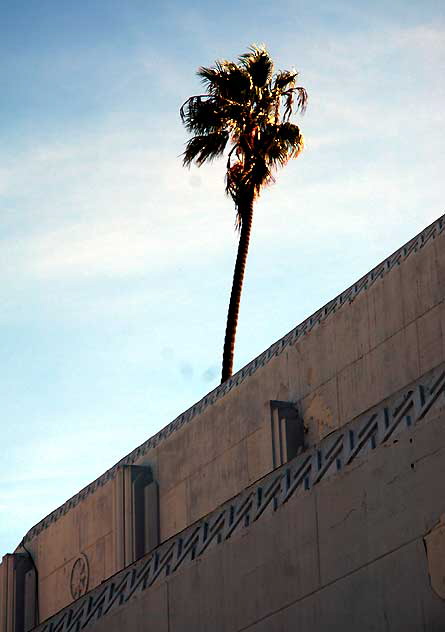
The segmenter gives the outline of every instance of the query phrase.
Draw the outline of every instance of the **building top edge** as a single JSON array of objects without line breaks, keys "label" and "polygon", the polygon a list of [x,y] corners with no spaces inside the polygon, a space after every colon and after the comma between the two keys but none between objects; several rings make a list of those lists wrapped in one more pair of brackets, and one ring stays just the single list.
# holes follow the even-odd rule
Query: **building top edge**
[{"label": "building top edge", "polygon": [[428,244],[445,229],[445,213],[377,265],[354,283],[307,318],[238,371],[228,380],[218,386],[163,428],[120,460],[113,466],[41,520],[27,532],[17,548],[32,539],[75,506],[86,497],[115,477],[118,468],[127,465],[131,465],[193,419],[243,381],[269,362],[271,358],[280,355],[286,347],[296,342],[344,305],[349,304],[363,291],[367,289],[396,266],[400,265],[411,255]]}]

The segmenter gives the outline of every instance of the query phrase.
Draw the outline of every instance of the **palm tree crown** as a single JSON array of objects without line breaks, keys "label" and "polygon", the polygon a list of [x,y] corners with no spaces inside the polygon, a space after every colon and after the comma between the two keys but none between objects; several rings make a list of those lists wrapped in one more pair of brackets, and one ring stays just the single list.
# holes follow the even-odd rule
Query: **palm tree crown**
[{"label": "palm tree crown", "polygon": [[199,166],[222,155],[229,144],[226,174],[226,192],[234,199],[237,215],[237,227],[240,231],[240,240],[229,311],[223,360],[223,381],[232,374],[234,344],[242,285],[249,241],[254,201],[263,187],[274,181],[274,171],[299,154],[303,147],[303,138],[298,126],[290,120],[293,113],[298,111],[304,112],[308,100],[305,88],[295,85],[298,73],[294,71],[281,71],[275,74],[273,61],[264,47],[251,46],[247,53],[240,56],[237,63],[225,60],[217,61],[213,68],[201,67],[198,71],[206,90],[204,94],[192,96],[181,107],[180,114],[186,129],[193,135],[187,143],[183,156],[183,164],[189,166],[193,161]]}]

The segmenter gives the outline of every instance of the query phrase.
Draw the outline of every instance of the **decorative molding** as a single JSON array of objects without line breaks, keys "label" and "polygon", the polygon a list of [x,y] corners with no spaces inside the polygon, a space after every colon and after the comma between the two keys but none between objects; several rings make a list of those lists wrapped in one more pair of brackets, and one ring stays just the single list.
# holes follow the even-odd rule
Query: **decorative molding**
[{"label": "decorative molding", "polygon": [[362,415],[322,440],[319,445],[299,455],[292,461],[272,472],[258,482],[180,533],[156,548],[150,553],[107,580],[71,605],[62,610],[36,628],[34,632],[77,632],[84,629],[160,580],[165,578],[203,554],[210,548],[226,541],[263,516],[274,512],[298,493],[305,493],[326,477],[333,475],[389,440],[394,441],[396,436],[411,429],[425,418],[427,414],[445,392],[445,364],[440,367],[382,405]]},{"label": "decorative molding", "polygon": [[272,457],[273,468],[276,468],[293,459],[298,453],[304,449],[304,438],[305,430],[303,420],[299,415],[297,407],[294,403],[275,400],[270,400],[271,418],[271,435]]},{"label": "decorative molding", "polygon": [[115,477],[119,467],[133,464],[151,450],[206,409],[265,365],[274,357],[279,355],[288,347],[306,335],[337,310],[353,302],[360,293],[366,290],[413,254],[432,242],[445,229],[445,215],[443,215],[352,285],[305,320],[249,363],[225,382],[217,387],[198,402],[121,460],[115,465],[52,512],[28,531],[23,540],[25,543],[31,540],[75,506],[86,497]]},{"label": "decorative molding", "polygon": [[147,553],[159,544],[159,508],[157,483],[153,479],[152,469],[148,466],[133,465],[120,467],[116,476],[114,488],[115,518],[114,526],[115,542],[116,568],[122,568],[129,565]]},{"label": "decorative molding", "polygon": [[75,561],[72,568],[70,579],[70,593],[74,601],[87,593],[89,581],[89,565],[87,556],[83,552]]}]

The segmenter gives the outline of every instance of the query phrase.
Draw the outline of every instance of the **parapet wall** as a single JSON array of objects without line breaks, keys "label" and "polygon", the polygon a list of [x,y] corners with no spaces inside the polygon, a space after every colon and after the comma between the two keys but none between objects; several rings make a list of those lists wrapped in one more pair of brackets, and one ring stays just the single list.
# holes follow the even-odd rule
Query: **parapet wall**
[{"label": "parapet wall", "polygon": [[111,469],[28,532],[24,539],[39,571],[39,593],[40,621],[73,601],[69,586],[74,563],[81,553],[86,553],[89,563],[89,590],[133,560],[119,553],[123,536],[116,480],[123,467],[129,465],[150,466],[158,485],[160,543],[198,520],[272,470],[274,466],[271,429],[271,399],[296,403],[307,428],[307,444],[312,445],[440,364],[445,359],[445,216],[437,221],[348,289],[301,324]]}]

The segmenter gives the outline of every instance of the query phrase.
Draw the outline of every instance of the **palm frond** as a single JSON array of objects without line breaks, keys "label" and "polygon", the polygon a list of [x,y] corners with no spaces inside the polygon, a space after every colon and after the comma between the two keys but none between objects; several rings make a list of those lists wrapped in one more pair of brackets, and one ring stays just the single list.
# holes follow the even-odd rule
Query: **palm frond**
[{"label": "palm frond", "polygon": [[241,66],[233,62],[223,60],[216,62],[215,68],[200,67],[197,74],[201,77],[204,84],[210,94],[216,96],[240,103],[249,96],[251,88],[251,80],[247,71]]},{"label": "palm frond", "polygon": [[254,86],[262,88],[268,84],[272,78],[274,69],[274,64],[268,52],[265,47],[258,47],[254,45],[250,47],[249,52],[244,54],[239,57],[240,62],[248,72],[252,80]]},{"label": "palm frond", "polygon": [[191,97],[185,102],[181,108],[180,113],[182,121],[188,131],[196,134],[210,133],[219,130],[225,126],[228,115],[228,113],[216,103],[214,98],[209,98],[199,95]]},{"label": "palm frond", "polygon": [[296,77],[298,76],[298,72],[294,71],[280,71],[276,76],[274,82],[274,88],[281,92],[288,88],[293,88],[295,84]]},{"label": "palm frond", "polygon": [[[270,170],[274,170],[281,166],[284,166],[291,159],[297,157],[303,148],[303,139],[298,126],[289,122],[267,127],[257,141],[255,149],[255,155],[262,158],[268,166]],[[270,184],[271,180],[266,177],[264,185]]]},{"label": "palm frond", "polygon": [[209,94],[213,94],[218,93],[220,87],[224,82],[222,62],[218,61],[215,63],[215,67],[200,67],[197,72],[197,75],[201,77],[203,83]]},{"label": "palm frond", "polygon": [[[289,89],[283,92],[283,96],[285,99],[285,107],[283,119],[288,121],[295,108],[295,111],[300,111],[303,115],[306,109],[308,97],[306,90],[302,86],[297,86]],[[296,93],[296,106],[294,109],[295,95]]]},{"label": "palm frond", "polygon": [[308,99],[308,95],[306,89],[300,86],[299,86],[294,89],[297,93],[297,110],[299,110],[303,115],[305,111],[306,111]]},{"label": "palm frond", "polygon": [[205,161],[210,161],[223,154],[225,148],[229,138],[229,133],[225,131],[221,132],[216,132],[204,135],[198,135],[193,137],[187,142],[185,151],[183,153],[183,162],[184,166],[189,166],[193,161],[200,167]]},{"label": "palm frond", "polygon": [[288,122],[286,122],[279,125],[277,131],[277,138],[280,142],[285,144],[288,148],[289,152],[293,154],[295,151],[299,151],[298,147],[299,148],[302,142],[302,135],[298,126],[298,125]]}]

